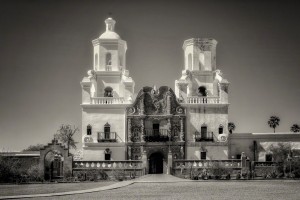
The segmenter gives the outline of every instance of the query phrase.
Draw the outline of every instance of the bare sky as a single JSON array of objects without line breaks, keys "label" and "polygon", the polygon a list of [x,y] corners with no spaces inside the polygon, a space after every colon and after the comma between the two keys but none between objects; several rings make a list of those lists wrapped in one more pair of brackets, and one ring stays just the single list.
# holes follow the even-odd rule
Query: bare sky
[{"label": "bare sky", "polygon": [[[192,37],[208,37],[218,40],[217,53],[217,68],[221,69],[225,77],[230,83],[230,107],[229,120],[235,122],[237,128],[235,132],[268,132],[273,131],[266,125],[270,115],[277,115],[282,119],[278,131],[288,132],[292,123],[300,123],[300,55],[299,45],[300,41],[300,7],[297,1],[199,1],[112,1],[59,1],[55,0],[31,1],[2,1],[0,3],[0,117],[0,149],[20,150],[32,144],[49,142],[61,123],[81,126],[81,87],[79,83],[88,70],[92,68],[92,40],[99,36],[105,29],[104,22],[110,11],[116,22],[116,32],[128,43],[127,60],[127,67],[136,83],[136,93],[142,86],[163,85],[174,87],[174,81],[180,77],[183,66],[183,41]],[[80,140],[80,133],[76,138]]]}]

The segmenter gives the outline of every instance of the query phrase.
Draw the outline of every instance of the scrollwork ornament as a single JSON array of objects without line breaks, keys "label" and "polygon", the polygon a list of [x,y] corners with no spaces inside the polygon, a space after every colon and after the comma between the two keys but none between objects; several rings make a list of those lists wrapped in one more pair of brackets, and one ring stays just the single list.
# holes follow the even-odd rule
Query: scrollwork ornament
[{"label": "scrollwork ornament", "polygon": [[128,114],[131,115],[135,113],[135,108],[134,107],[130,107],[129,109],[128,107]]},{"label": "scrollwork ornament", "polygon": [[183,114],[184,112],[183,108],[179,106],[176,108],[176,112],[180,114]]}]

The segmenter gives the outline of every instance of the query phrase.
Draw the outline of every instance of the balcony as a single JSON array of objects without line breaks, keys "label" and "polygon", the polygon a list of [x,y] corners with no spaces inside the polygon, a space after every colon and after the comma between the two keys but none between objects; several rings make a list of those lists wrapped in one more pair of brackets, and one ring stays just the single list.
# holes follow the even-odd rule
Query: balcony
[{"label": "balcony", "polygon": [[117,142],[117,136],[116,132],[98,132],[98,142]]},{"label": "balcony", "polygon": [[145,129],[145,134],[144,138],[145,142],[165,142],[169,141],[169,130],[167,129],[158,129],[160,130],[152,129]]},{"label": "balcony", "polygon": [[125,102],[124,98],[122,97],[92,97],[91,99],[91,103],[94,104],[103,104],[101,105],[110,104],[124,104]]},{"label": "balcony", "polygon": [[195,132],[195,142],[213,142],[214,140],[214,136],[213,132],[202,132],[204,133]]},{"label": "balcony", "polygon": [[187,97],[187,104],[219,104],[220,102],[220,101],[219,97],[201,97],[194,96],[190,97]]}]

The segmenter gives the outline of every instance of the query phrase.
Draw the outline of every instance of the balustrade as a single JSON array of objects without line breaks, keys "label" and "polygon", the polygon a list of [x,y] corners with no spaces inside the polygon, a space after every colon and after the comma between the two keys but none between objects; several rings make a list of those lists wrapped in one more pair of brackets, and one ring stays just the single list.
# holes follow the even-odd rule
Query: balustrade
[{"label": "balustrade", "polygon": [[220,102],[220,101],[219,97],[201,97],[193,96],[191,97],[187,97],[187,103],[190,104],[219,104]]},{"label": "balustrade", "polygon": [[268,161],[264,162],[254,161],[254,167],[270,167],[277,166],[281,163],[279,162],[274,162]]},{"label": "balustrade", "polygon": [[92,97],[91,99],[91,103],[94,104],[124,104],[125,102],[124,98],[122,97]]},{"label": "balustrade", "polygon": [[174,164],[175,169],[194,168],[212,168],[218,166],[226,168],[241,168],[242,166],[241,160],[176,160],[175,159]]},{"label": "balustrade", "polygon": [[73,164],[73,169],[142,169],[143,167],[142,161],[132,160],[123,160],[119,161],[74,161]]}]

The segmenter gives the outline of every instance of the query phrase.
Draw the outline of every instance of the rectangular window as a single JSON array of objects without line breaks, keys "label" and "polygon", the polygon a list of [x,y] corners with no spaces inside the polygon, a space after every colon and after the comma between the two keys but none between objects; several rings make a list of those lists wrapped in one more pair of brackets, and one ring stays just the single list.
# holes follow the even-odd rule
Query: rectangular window
[{"label": "rectangular window", "polygon": [[207,137],[207,127],[206,126],[202,126],[201,129],[201,138],[206,139]]},{"label": "rectangular window", "polygon": [[111,160],[111,154],[109,153],[105,153],[105,160]]},{"label": "rectangular window", "polygon": [[236,157],[236,159],[241,159],[241,154],[237,154]]},{"label": "rectangular window", "polygon": [[105,139],[110,139],[110,127],[104,127],[104,133]]},{"label": "rectangular window", "polygon": [[223,134],[223,127],[219,127],[219,134]]},{"label": "rectangular window", "polygon": [[272,162],[273,158],[272,154],[266,154],[265,157],[265,161],[268,162]]},{"label": "rectangular window", "polygon": [[206,160],[206,152],[201,152],[201,160]]}]

